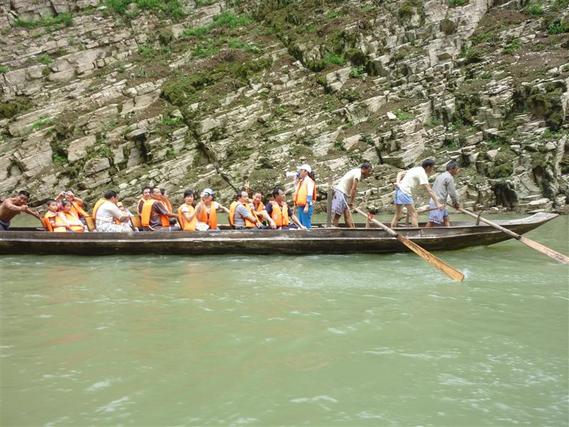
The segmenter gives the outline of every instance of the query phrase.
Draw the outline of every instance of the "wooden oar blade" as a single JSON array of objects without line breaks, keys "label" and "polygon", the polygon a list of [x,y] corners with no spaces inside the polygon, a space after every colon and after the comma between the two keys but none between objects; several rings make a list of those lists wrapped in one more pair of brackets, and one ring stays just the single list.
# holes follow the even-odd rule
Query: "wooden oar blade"
[{"label": "wooden oar blade", "polygon": [[448,276],[453,280],[462,282],[464,279],[464,274],[446,263],[442,260],[407,238],[399,234],[395,237],[403,244],[426,261],[433,266],[437,268]]},{"label": "wooden oar blade", "polygon": [[523,243],[529,247],[542,253],[550,257],[563,264],[569,264],[569,257],[562,254],[556,251],[528,238],[521,236],[519,240]]}]

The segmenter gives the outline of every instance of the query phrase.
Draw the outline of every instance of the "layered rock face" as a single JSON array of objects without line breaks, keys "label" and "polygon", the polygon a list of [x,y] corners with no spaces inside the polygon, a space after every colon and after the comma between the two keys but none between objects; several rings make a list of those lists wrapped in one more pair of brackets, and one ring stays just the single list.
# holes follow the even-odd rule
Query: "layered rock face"
[{"label": "layered rock face", "polygon": [[525,210],[564,208],[569,192],[569,16],[567,0],[528,3],[473,0],[338,1],[334,0],[195,1],[79,0],[13,0],[0,6],[0,93],[0,195],[25,187],[41,199],[70,187],[90,201],[109,188],[119,189],[122,197],[133,201],[147,183],[165,187],[175,199],[187,188],[214,187],[225,202],[242,186],[269,193],[276,184],[291,189],[285,173],[306,162],[314,168],[322,197],[331,183],[366,159],[376,166],[374,175],[361,186],[360,198],[366,205],[389,209],[395,174],[428,158],[435,158],[442,172],[446,161],[456,159],[464,169],[456,182],[466,205],[495,206]]}]

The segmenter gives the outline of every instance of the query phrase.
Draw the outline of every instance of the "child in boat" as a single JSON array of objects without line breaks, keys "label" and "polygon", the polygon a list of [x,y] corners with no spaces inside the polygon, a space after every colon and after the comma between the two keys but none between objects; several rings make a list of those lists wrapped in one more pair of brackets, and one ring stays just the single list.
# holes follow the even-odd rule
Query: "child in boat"
[{"label": "child in boat", "polygon": [[42,222],[46,231],[53,232],[63,232],[67,231],[65,227],[58,227],[58,219],[59,205],[57,201],[53,199],[51,199],[46,202],[47,206],[47,211],[44,215]]}]

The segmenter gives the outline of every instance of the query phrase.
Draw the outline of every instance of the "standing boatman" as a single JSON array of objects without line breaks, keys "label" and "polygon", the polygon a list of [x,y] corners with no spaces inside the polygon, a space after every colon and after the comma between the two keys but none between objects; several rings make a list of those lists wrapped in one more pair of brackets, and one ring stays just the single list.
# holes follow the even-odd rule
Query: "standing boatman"
[{"label": "standing boatman", "polygon": [[435,162],[431,159],[427,159],[422,162],[421,166],[413,167],[406,172],[401,180],[401,174],[397,174],[397,179],[394,200],[396,210],[393,218],[391,222],[391,228],[395,228],[402,214],[402,210],[403,206],[407,208],[411,221],[413,227],[418,227],[418,217],[417,212],[414,206],[414,201],[412,197],[412,190],[419,187],[424,188],[429,194],[434,201],[436,208],[443,209],[444,205],[438,200],[429,183],[428,177],[434,173]]},{"label": "standing boatman", "polygon": [[[456,209],[460,207],[455,187],[454,178],[460,171],[457,163],[453,159],[446,164],[446,172],[442,173],[436,178],[432,188],[439,201],[444,204],[450,196],[453,207]],[[442,209],[436,209],[436,203],[431,197],[429,204],[430,211],[427,227],[444,226],[450,226],[448,211],[446,208]]]},{"label": "standing boatman", "polygon": [[312,171],[311,167],[307,164],[303,164],[298,168],[299,170],[295,190],[293,197],[295,207],[297,211],[297,216],[301,224],[309,230],[311,227],[311,219],[313,212],[313,206],[315,197],[315,184],[309,175]]},{"label": "standing boatman", "polygon": [[352,169],[341,178],[334,188],[334,192],[331,209],[334,216],[333,221],[333,225],[337,227],[341,216],[344,215],[345,223],[351,228],[355,228],[351,213],[351,209],[353,209],[355,199],[358,185],[361,180],[370,176],[373,171],[372,165],[368,162],[364,162],[359,168]]}]

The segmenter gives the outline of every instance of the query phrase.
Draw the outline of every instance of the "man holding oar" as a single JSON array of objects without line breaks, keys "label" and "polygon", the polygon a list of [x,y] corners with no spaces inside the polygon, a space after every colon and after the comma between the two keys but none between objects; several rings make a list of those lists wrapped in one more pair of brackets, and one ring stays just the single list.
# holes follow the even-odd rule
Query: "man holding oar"
[{"label": "man holding oar", "polygon": [[344,215],[346,225],[351,228],[355,228],[351,212],[353,208],[358,185],[361,180],[370,176],[373,171],[371,164],[365,161],[359,168],[352,169],[341,178],[334,188],[334,192],[331,210],[334,215],[333,221],[333,225],[337,227],[341,216]]},{"label": "man holding oar", "polygon": [[[457,163],[454,161],[448,161],[446,168],[446,172],[442,173],[436,178],[432,188],[439,202],[446,203],[449,196],[451,197],[452,205],[456,210],[460,208],[454,182],[454,177],[457,176],[460,170]],[[450,226],[448,210],[446,208],[442,209],[437,209],[437,205],[435,200],[431,199],[429,203],[430,212],[427,227],[444,226]]]},{"label": "man holding oar", "polygon": [[9,229],[11,220],[17,215],[23,212],[38,218],[41,222],[41,217],[39,213],[29,208],[28,205],[30,194],[26,191],[21,190],[17,195],[6,199],[0,203],[0,231],[6,231]]},{"label": "man holding oar", "polygon": [[428,159],[422,162],[421,166],[412,168],[407,171],[401,180],[399,180],[401,175],[398,173],[394,200],[396,211],[391,222],[391,228],[395,228],[402,214],[402,208],[406,207],[409,213],[411,221],[413,227],[418,227],[418,214],[414,207],[414,201],[412,197],[412,190],[418,187],[423,187],[429,194],[435,203],[435,207],[442,210],[445,206],[439,200],[433,191],[429,184],[428,178],[434,171],[435,164],[434,160]]}]

